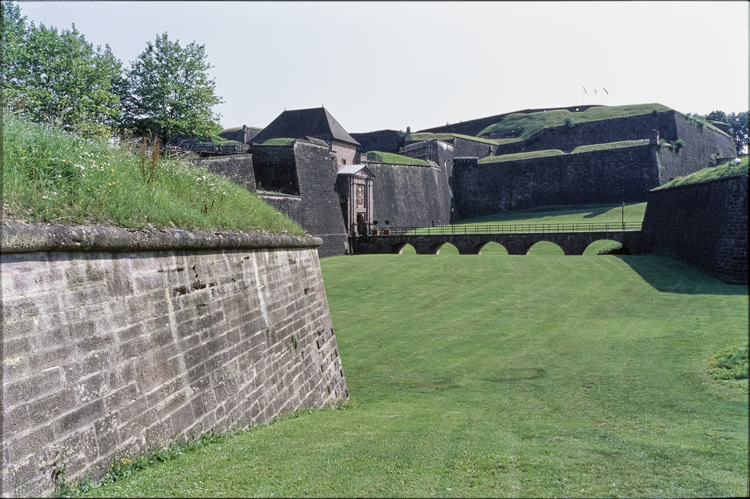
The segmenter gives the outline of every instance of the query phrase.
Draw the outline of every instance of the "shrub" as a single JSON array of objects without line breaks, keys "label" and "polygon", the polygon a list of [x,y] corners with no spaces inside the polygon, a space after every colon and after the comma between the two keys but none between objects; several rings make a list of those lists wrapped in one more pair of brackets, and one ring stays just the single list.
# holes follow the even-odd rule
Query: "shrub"
[{"label": "shrub", "polygon": [[573,128],[575,125],[573,118],[570,116],[569,116],[565,118],[564,122],[565,126],[569,128]]},{"label": "shrub", "polygon": [[685,144],[683,140],[679,139],[673,143],[673,146],[676,152],[678,152],[684,145]]},{"label": "shrub", "polygon": [[657,109],[653,109],[651,114],[655,117],[658,116],[659,112]]}]

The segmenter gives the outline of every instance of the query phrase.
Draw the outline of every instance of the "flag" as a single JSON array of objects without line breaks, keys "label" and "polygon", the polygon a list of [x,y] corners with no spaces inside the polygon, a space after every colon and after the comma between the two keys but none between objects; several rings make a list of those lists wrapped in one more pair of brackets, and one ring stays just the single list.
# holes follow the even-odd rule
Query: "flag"
[{"label": "flag", "polygon": [[585,93],[586,95],[587,93],[587,92],[584,86],[583,89]]},{"label": "flag", "polygon": [[603,89],[608,96],[608,92],[607,89],[603,87]]}]

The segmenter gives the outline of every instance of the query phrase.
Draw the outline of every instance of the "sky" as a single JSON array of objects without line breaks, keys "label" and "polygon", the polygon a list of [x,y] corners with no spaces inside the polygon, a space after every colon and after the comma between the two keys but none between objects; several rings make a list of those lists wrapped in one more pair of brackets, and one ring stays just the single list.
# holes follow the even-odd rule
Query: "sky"
[{"label": "sky", "polygon": [[589,104],[615,105],[660,103],[684,113],[733,112],[748,111],[750,4],[744,1],[676,2],[196,2],[75,2],[19,1],[21,12],[30,21],[69,30],[72,23],[93,45],[108,45],[126,67],[162,32],[184,46],[194,41],[205,46],[217,92],[225,102],[215,107],[223,127],[265,127],[285,110],[325,107],[350,134],[388,129],[413,131],[531,108],[547,108]]}]

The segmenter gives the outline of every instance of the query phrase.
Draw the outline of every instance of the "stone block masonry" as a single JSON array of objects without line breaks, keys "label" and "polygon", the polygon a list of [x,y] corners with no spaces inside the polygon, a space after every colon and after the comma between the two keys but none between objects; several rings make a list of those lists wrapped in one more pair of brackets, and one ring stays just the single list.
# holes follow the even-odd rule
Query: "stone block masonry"
[{"label": "stone block masonry", "polygon": [[113,457],[133,455],[213,430],[222,431],[263,422],[293,410],[330,405],[349,397],[329,311],[316,248],[322,243],[318,237],[304,237],[131,230],[110,227],[4,226],[2,236],[3,347],[2,496],[36,496],[53,492],[53,478],[64,462],[68,481],[88,475],[97,480],[105,473]]},{"label": "stone block masonry", "polygon": [[738,175],[706,182],[682,185],[650,191],[642,229],[643,252],[671,257],[690,264],[728,283],[748,284],[748,175]]}]

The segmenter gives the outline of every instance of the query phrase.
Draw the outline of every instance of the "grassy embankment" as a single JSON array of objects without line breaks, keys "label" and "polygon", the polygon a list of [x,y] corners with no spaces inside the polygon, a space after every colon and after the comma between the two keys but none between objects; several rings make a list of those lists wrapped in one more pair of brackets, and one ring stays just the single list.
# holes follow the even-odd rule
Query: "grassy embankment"
[{"label": "grassy embankment", "polygon": [[431,256],[366,255],[334,257],[321,260],[328,299],[350,393],[356,403],[344,410],[305,413],[195,449],[169,462],[152,466],[123,481],[88,492],[98,497],[272,497],[699,497],[748,496],[748,404],[746,379],[733,388],[708,373],[737,352],[723,353],[726,347],[745,347],[748,327],[748,286],[727,285],[674,260],[661,257],[537,257]]},{"label": "grassy embankment", "polygon": [[685,177],[678,177],[667,183],[655,189],[655,190],[696,183],[704,182],[737,175],[748,175],[748,156],[746,156],[738,163],[733,160],[720,166],[706,168]]},{"label": "grassy embankment", "polygon": [[[520,113],[510,114],[497,123],[489,126],[478,133],[479,136],[488,135],[492,133],[509,132],[514,129],[521,134],[518,138],[504,139],[500,143],[507,143],[527,140],[536,133],[546,128],[557,127],[565,125],[568,118],[572,120],[572,125],[595,121],[641,115],[653,113],[654,109],[658,112],[672,111],[672,109],[661,104],[654,103],[633,105],[592,107],[581,112],[571,112],[565,109],[525,114]],[[717,131],[721,131],[706,121],[705,125]]]},{"label": "grassy embankment", "polygon": [[498,145],[500,141],[496,139],[489,139],[483,138],[460,134],[448,133],[415,132],[417,133],[412,133],[407,137],[407,141],[416,142],[437,139],[445,142],[449,142],[456,138],[462,138],[468,140],[494,145]]},{"label": "grassy embankment", "polygon": [[378,151],[370,151],[366,153],[367,161],[382,163],[407,165],[430,166],[429,161],[409,157],[396,154]]},{"label": "grassy embankment", "polygon": [[186,160],[170,159],[126,146],[115,147],[105,142],[89,141],[56,129],[27,123],[14,117],[4,117],[3,122],[2,180],[4,220],[74,224],[86,223],[160,229],[170,227],[186,229],[305,234],[299,226],[239,185],[208,172],[206,168],[189,164]]}]

